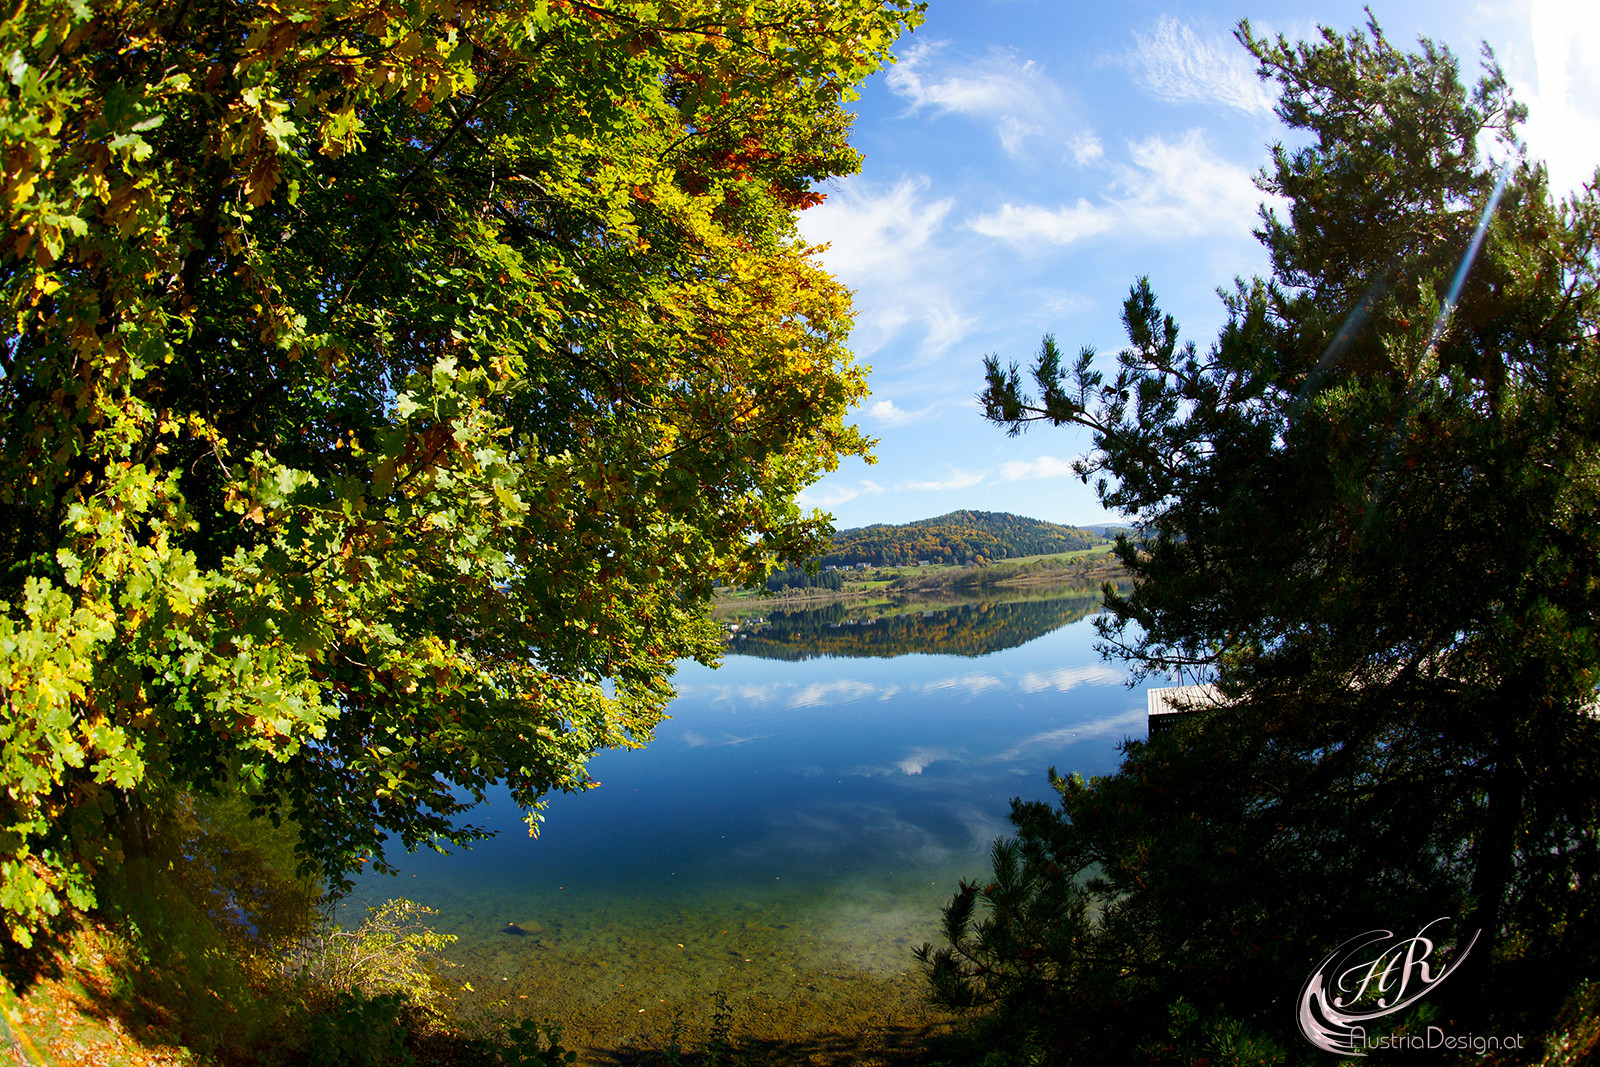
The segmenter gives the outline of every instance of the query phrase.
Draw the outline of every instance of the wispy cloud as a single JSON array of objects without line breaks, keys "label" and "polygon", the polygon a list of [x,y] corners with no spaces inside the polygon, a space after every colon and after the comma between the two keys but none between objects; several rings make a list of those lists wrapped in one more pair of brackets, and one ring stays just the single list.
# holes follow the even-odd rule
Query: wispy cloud
[{"label": "wispy cloud", "polygon": [[1092,307],[1092,301],[1082,294],[1074,292],[1057,292],[1040,295],[1040,310],[1054,320],[1065,316],[1078,314]]},{"label": "wispy cloud", "polygon": [[943,491],[964,489],[980,483],[988,474],[987,470],[975,473],[952,467],[950,476],[943,480],[917,481],[907,481],[902,488],[910,490],[933,491]]},{"label": "wispy cloud", "polygon": [[1000,479],[1007,482],[1038,479],[1051,479],[1076,476],[1073,467],[1074,460],[1064,460],[1047,455],[1028,461],[1008,461],[1000,467]]},{"label": "wispy cloud", "polygon": [[806,241],[830,246],[821,254],[828,271],[857,290],[858,318],[851,342],[858,352],[870,353],[908,330],[922,329],[917,361],[927,362],[962,341],[978,326],[978,317],[962,310],[964,302],[958,297],[957,283],[962,267],[948,239],[947,219],[954,203],[951,199],[928,197],[928,179],[905,177],[889,186],[858,180],[842,182],[824,204],[801,215],[800,228]]},{"label": "wispy cloud", "polygon": [[1104,155],[1104,145],[1096,135],[1082,134],[1071,139],[1068,143],[1068,148],[1076,162],[1080,165],[1086,165],[1101,159]]},{"label": "wispy cloud", "polygon": [[1217,156],[1206,144],[1202,132],[1194,129],[1174,143],[1158,136],[1130,145],[1130,164],[1118,168],[1111,194],[1096,203],[1080,197],[1075,203],[1054,208],[1006,203],[997,211],[975,217],[966,224],[972,229],[1021,248],[1071,244],[1115,231],[1119,239],[1150,238],[1248,232],[1264,195],[1254,185],[1251,171]]},{"label": "wispy cloud", "polygon": [[935,305],[925,305],[922,317],[926,330],[921,350],[922,359],[941,354],[970,335],[979,322],[977,316],[961,313],[952,304]]},{"label": "wispy cloud", "polygon": [[1051,209],[1036,205],[1015,205],[1007,202],[998,211],[975,218],[970,224],[973,230],[1018,246],[1046,244],[1067,245],[1103,234],[1113,229],[1117,223],[1117,211],[1114,205],[1096,205],[1081,197],[1072,205]]},{"label": "wispy cloud", "polygon": [[906,177],[887,187],[861,181],[845,182],[820,206],[804,213],[799,222],[806,241],[830,246],[823,256],[830,272],[851,283],[880,275],[885,269],[898,275],[908,273],[918,257],[941,227],[954,202],[949,199],[924,200],[923,196],[929,185],[928,179]]},{"label": "wispy cloud", "polygon": [[920,421],[934,412],[933,404],[914,411],[907,411],[896,406],[892,400],[885,399],[875,402],[865,410],[867,415],[890,426],[898,426],[910,424]]},{"label": "wispy cloud", "polygon": [[909,102],[910,112],[931,111],[937,114],[959,114],[993,123],[996,135],[1007,153],[1016,156],[1029,138],[1058,131],[1067,109],[1063,94],[1037,63],[1023,59],[1010,50],[996,49],[977,59],[941,63],[942,42],[923,42],[906,49],[886,77],[889,89]]},{"label": "wispy cloud", "polygon": [[830,485],[821,487],[814,486],[803,491],[796,496],[796,501],[801,507],[827,509],[858,498],[864,495],[879,495],[885,491],[885,487],[866,479],[860,479],[855,486]]},{"label": "wispy cloud", "polygon": [[1274,92],[1255,75],[1255,62],[1233,38],[1220,34],[1199,35],[1190,25],[1171,16],[1163,16],[1148,34],[1135,32],[1136,46],[1128,59],[1142,88],[1158,99],[1176,103],[1213,104],[1255,114],[1269,114],[1276,102]]},{"label": "wispy cloud", "polygon": [[1594,178],[1600,158],[1600,67],[1593,59],[1600,51],[1600,11],[1590,4],[1565,3],[1560,0],[1533,0],[1530,15],[1537,88],[1518,86],[1519,95],[1530,104],[1530,116],[1524,132],[1533,155],[1547,162],[1553,191],[1562,196],[1575,190]]}]

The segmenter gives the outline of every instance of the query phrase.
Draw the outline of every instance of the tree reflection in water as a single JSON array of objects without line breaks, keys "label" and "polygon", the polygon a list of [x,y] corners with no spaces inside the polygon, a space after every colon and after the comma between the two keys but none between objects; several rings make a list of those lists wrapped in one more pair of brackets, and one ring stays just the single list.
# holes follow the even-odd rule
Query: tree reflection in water
[{"label": "tree reflection in water", "polygon": [[791,661],[828,657],[887,658],[911,654],[935,654],[977,657],[1023,644],[1102,610],[1100,593],[1077,590],[1056,598],[1006,601],[990,598],[968,603],[940,605],[921,612],[883,604],[867,605],[837,602],[805,610],[773,610],[762,621],[742,622],[740,631],[730,636],[728,653]]}]

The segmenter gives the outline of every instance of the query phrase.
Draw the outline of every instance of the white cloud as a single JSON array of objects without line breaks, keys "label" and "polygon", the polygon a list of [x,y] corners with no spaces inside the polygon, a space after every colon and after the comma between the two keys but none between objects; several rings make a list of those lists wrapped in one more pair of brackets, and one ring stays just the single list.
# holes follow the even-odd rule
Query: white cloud
[{"label": "white cloud", "polygon": [[812,486],[796,495],[796,503],[805,508],[816,508],[827,509],[858,498],[864,495],[878,495],[884,492],[884,487],[866,479],[861,479],[854,487],[838,485]]},{"label": "white cloud", "polygon": [[1068,147],[1075,161],[1080,165],[1086,165],[1101,159],[1104,155],[1104,148],[1102,142],[1097,136],[1089,135],[1080,135],[1069,141]]},{"label": "white cloud", "polygon": [[896,275],[909,274],[921,252],[941,227],[954,202],[948,198],[924,202],[922,195],[930,185],[926,178],[903,178],[887,189],[862,181],[845,182],[821,205],[800,215],[802,235],[809,243],[830,245],[822,257],[830,272],[849,284],[880,276],[886,270]]},{"label": "white cloud", "polygon": [[1030,136],[1044,132],[1038,125],[1020,120],[1012,116],[1005,116],[999,122],[997,132],[1003,148],[1008,155],[1017,156],[1025,139]]},{"label": "white cloud", "polygon": [[891,426],[907,425],[922,420],[934,411],[933,405],[914,411],[909,411],[899,408],[890,400],[885,399],[876,402],[866,409],[866,414],[879,421]]},{"label": "white cloud", "polygon": [[1019,154],[1026,140],[1058,127],[1067,108],[1060,90],[1034,61],[1022,59],[1009,50],[993,49],[983,58],[956,64],[939,64],[937,58],[944,45],[940,42],[923,42],[906,49],[886,77],[889,90],[908,101],[912,113],[928,109],[938,114],[959,114],[993,122],[1003,149],[1012,156]]},{"label": "white cloud", "polygon": [[1073,204],[1051,209],[1033,205],[1004,204],[998,211],[973,218],[967,224],[969,228],[1019,247],[1070,244],[1115,231],[1119,238],[1166,238],[1221,233],[1249,234],[1264,194],[1253,185],[1252,171],[1222,159],[1209,149],[1200,130],[1192,130],[1175,143],[1156,136],[1130,146],[1131,165],[1120,166],[1112,186],[1114,193],[1095,203],[1081,197]]},{"label": "white cloud", "polygon": [[1561,0],[1533,0],[1531,7],[1531,32],[1537,81],[1536,91],[1520,85],[1518,95],[1529,104],[1530,116],[1524,132],[1532,155],[1545,161],[1549,169],[1552,189],[1558,196],[1573,192],[1594,178],[1596,166],[1600,161],[1600,65],[1593,60],[1600,51],[1600,12],[1592,3]]},{"label": "white cloud", "polygon": [[917,361],[930,361],[967,337],[978,324],[978,317],[962,312],[958,288],[962,271],[970,269],[940,237],[949,235],[945,224],[954,202],[947,198],[928,198],[928,179],[905,177],[888,187],[860,180],[844,181],[825,203],[804,213],[800,219],[801,234],[808,242],[830,246],[821,254],[824,266],[839,279],[857,290],[858,317],[851,341],[857,352],[870,353],[906,330],[921,327],[923,334]]},{"label": "white cloud", "polygon": [[1142,88],[1160,100],[1178,103],[1209,103],[1256,114],[1269,114],[1275,103],[1275,93],[1255,75],[1256,63],[1233,38],[1221,35],[1199,36],[1189,25],[1170,16],[1163,16],[1149,35],[1135,33],[1136,49],[1127,57]]},{"label": "white cloud", "polygon": [[1074,460],[1064,460],[1047,455],[1030,461],[1008,461],[1001,466],[1000,476],[1003,481],[1014,482],[1022,480],[1049,479],[1068,477],[1076,477],[1073,467]]},{"label": "white cloud", "polygon": [[909,490],[930,491],[944,491],[964,489],[980,483],[987,475],[988,471],[974,473],[951,467],[950,477],[942,481],[909,481],[902,487]]},{"label": "white cloud", "polygon": [[1074,205],[1051,209],[1033,205],[1018,206],[1008,203],[1002,206],[998,212],[976,218],[969,225],[978,232],[1018,245],[1043,243],[1061,245],[1069,244],[1107,232],[1116,225],[1116,211],[1113,207],[1093,205],[1081,197]]},{"label": "white cloud", "polygon": [[962,314],[956,311],[948,304],[926,306],[923,310],[922,320],[926,326],[924,341],[921,346],[920,361],[924,362],[942,353],[971,334],[979,319],[975,316]]}]

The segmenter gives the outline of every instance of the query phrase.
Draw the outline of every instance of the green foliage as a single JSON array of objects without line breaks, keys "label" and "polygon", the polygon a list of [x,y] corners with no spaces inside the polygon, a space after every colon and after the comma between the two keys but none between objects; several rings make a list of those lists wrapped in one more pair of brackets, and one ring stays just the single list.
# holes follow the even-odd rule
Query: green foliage
[{"label": "green foliage", "polygon": [[1190,1067],[1199,1062],[1217,1067],[1269,1067],[1286,1062],[1286,1054],[1276,1043],[1252,1031],[1239,1019],[1203,1015],[1181,997],[1171,1006],[1164,1036],[1149,1043],[1140,1050],[1150,1064]]},{"label": "green foliage", "polygon": [[[996,843],[988,882],[964,884],[946,910],[942,943],[917,952],[940,1004],[990,1011],[979,1031],[1001,1049],[1042,1048],[1045,1062],[1113,1062],[1133,1057],[1188,1063],[1203,1056],[1217,1062],[1285,1062],[1285,1049],[1310,1053],[1292,1029],[1293,1000],[1324,947],[1369,927],[1377,915],[1444,914],[1459,903],[1433,869],[1433,856],[1412,849],[1421,830],[1370,835],[1355,827],[1342,836],[1312,822],[1287,822],[1284,810],[1263,804],[1261,796],[1283,780],[1273,777],[1275,757],[1249,755],[1260,736],[1223,725],[1183,723],[1159,744],[1130,743],[1120,773],[1091,780],[1050,776],[1060,804],[1013,802],[1014,837]],[[1355,847],[1348,860],[1336,850]]]},{"label": "green foliage", "polygon": [[814,574],[803,568],[783,570],[768,577],[765,584],[768,592],[778,592],[788,589],[820,589],[834,591],[842,591],[844,584],[844,574],[837,570],[822,571]]},{"label": "green foliage", "polygon": [[344,930],[330,920],[301,946],[299,965],[307,981],[341,995],[356,995],[375,1003],[386,997],[396,997],[434,1022],[443,1019],[450,992],[439,973],[442,950],[457,938],[437,933],[426,925],[425,916],[436,914],[434,910],[408,900],[396,898],[368,909],[368,916],[355,930]]},{"label": "green foliage", "polygon": [[556,1023],[524,1020],[508,1028],[506,1046],[500,1055],[500,1064],[504,1067],[565,1067],[576,1062],[577,1054],[561,1047],[562,1027]]},{"label": "green foliage", "polygon": [[1600,982],[1591,979],[1579,985],[1562,1009],[1546,1037],[1544,1055],[1540,1062],[1545,1067],[1570,1067],[1592,1061],[1595,1055],[1600,1052]]},{"label": "green foliage", "polygon": [[[124,808],[117,817],[137,837],[141,826],[150,830],[145,848],[100,876],[104,903],[96,923],[79,933],[80,942],[53,945],[57,965],[78,970],[77,979],[100,992],[93,1011],[120,1017],[127,1032],[153,1031],[201,1056],[228,1059],[248,1050],[279,1044],[298,1034],[302,1014],[298,1000],[282,983],[281,964],[290,947],[314,928],[322,884],[295,875],[294,832],[248,816],[250,806],[241,797],[198,797],[144,790],[141,802]],[[84,979],[84,970],[104,968],[104,977]]]},{"label": "green foliage", "polygon": [[1108,580],[1114,584],[1125,580],[1126,576],[1116,558],[1108,552],[1084,553],[1076,555],[1002,561],[956,569],[942,568],[909,568],[898,571],[887,591],[900,598],[941,589],[962,591],[994,589],[1010,586],[1061,586],[1074,585],[1084,588],[1101,588]]},{"label": "green foliage", "polygon": [[1004,513],[962,511],[902,525],[880,524],[836,533],[831,550],[819,559],[822,564],[854,565],[861,562],[885,567],[922,562],[946,564],[966,564],[1023,556],[1077,551],[1105,541],[1086,530]]},{"label": "green foliage", "polygon": [[1034,421],[1089,427],[1097,447],[1082,469],[1106,506],[1127,512],[1140,533],[1118,540],[1132,589],[1108,595],[1103,647],[1147,672],[1191,673],[1216,682],[1230,702],[1149,745],[1131,744],[1120,774],[1090,783],[1059,781],[1060,809],[1020,805],[1013,895],[990,899],[992,931],[970,920],[926,960],[941,996],[994,999],[1026,1029],[1090,1058],[1131,1054],[1154,1018],[1174,1019],[1173,1055],[1187,1054],[1191,1023],[1224,1026],[1241,1061],[1308,1048],[1289,1027],[1288,1002],[1322,954],[1363,929],[1413,927],[1450,914],[1488,946],[1430,1007],[1465,1030],[1538,1031],[1594,968],[1600,861],[1600,723],[1592,713],[1600,668],[1600,304],[1595,186],[1563,205],[1551,202],[1542,168],[1523,159],[1514,134],[1524,115],[1490,56],[1476,86],[1462,87],[1454,57],[1424,40],[1413,54],[1393,48],[1376,26],[1295,45],[1238,34],[1282,94],[1277,112],[1305,146],[1277,148],[1260,184],[1288,205],[1262,217],[1274,274],[1224,292],[1229,320],[1207,353],[1187,343],[1141,279],[1123,308],[1129,343],[1108,373],[1086,348],[1070,364],[1047,336],[1024,391],[1021,368],[987,360],[986,413],[1015,432]]},{"label": "green foliage", "polygon": [[0,301],[10,322],[0,354],[0,906],[17,940],[66,905],[87,906],[94,875],[146,846],[125,819],[144,789],[243,790],[259,812],[298,823],[302,853],[337,889],[393,835],[407,848],[474,839],[459,817],[497,781],[534,814],[548,790],[583,790],[593,750],[644,743],[669,697],[673,661],[717,654],[703,608],[714,582],[744,584],[826,549],[826,516],[794,506],[796,491],[869,443],[842,419],[866,385],[844,344],[850,303],[796,235],[795,212],[821,199],[813,185],[856,168],[844,102],[918,13],[907,0],[518,2],[327,0],[43,0],[0,19],[7,83],[0,105]]},{"label": "green foliage", "polygon": [[407,1047],[406,1001],[402,995],[393,993],[370,997],[357,993],[341,992],[328,1008],[311,1016],[308,1026],[305,1059],[306,1067],[415,1067],[417,1060]]}]

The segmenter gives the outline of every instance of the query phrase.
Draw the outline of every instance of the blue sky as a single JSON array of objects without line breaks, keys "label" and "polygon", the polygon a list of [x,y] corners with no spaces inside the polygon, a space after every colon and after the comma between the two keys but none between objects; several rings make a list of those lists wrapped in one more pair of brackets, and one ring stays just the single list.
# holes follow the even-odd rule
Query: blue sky
[{"label": "blue sky", "polygon": [[[801,503],[833,513],[839,528],[919,519],[961,508],[1007,511],[1065,523],[1113,521],[1068,466],[1090,443],[1079,431],[1040,428],[1015,439],[984,423],[974,402],[986,353],[1025,363],[1048,330],[1070,354],[1086,343],[1109,356],[1122,346],[1119,309],[1133,279],[1147,273],[1164,307],[1203,349],[1223,320],[1216,287],[1266,269],[1265,254],[1250,234],[1261,197],[1250,181],[1283,131],[1271,111],[1273,97],[1230,32],[1242,17],[1257,31],[1304,38],[1322,24],[1345,32],[1366,21],[1359,3],[1075,3],[1057,0],[931,0],[925,24],[899,43],[898,64],[868,81],[858,102],[854,142],[865,156],[862,174],[827,188],[828,200],[800,217],[806,240],[829,244],[822,262],[857,293],[853,349],[871,368],[872,393],[855,418],[878,441],[875,466],[854,459],[801,495]],[[1539,0],[1372,4],[1389,39],[1407,46],[1424,34],[1452,49],[1468,78],[1477,78],[1480,40],[1490,43],[1532,116],[1525,135],[1531,154],[1548,161],[1555,186],[1570,191],[1593,176],[1600,146],[1600,5]]]}]

